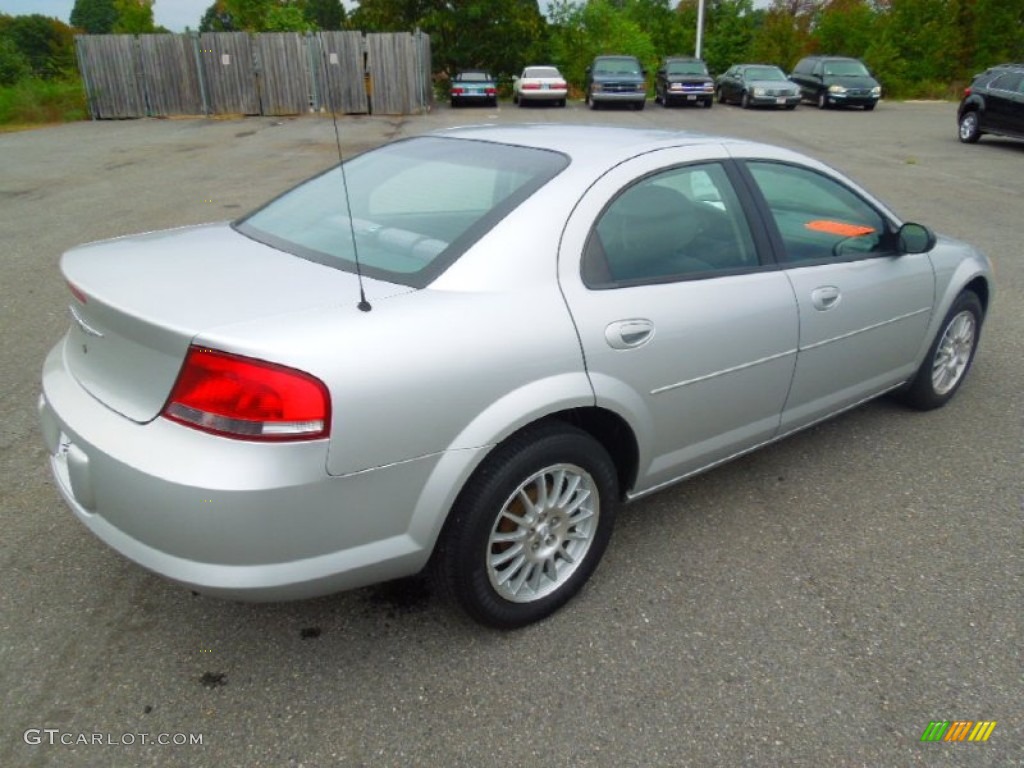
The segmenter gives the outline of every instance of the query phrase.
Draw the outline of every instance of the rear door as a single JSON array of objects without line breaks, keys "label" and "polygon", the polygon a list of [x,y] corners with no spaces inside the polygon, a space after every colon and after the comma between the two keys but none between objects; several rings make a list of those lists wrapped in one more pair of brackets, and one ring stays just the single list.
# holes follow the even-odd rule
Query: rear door
[{"label": "rear door", "polygon": [[871,397],[908,379],[914,372],[916,357],[924,342],[934,302],[934,274],[928,254],[898,254],[896,229],[892,220],[855,190],[824,172],[784,162],[749,159],[745,164],[756,189],[763,197],[769,222],[775,225],[773,237],[799,306],[800,334],[796,372],[782,418],[781,433],[797,429]]},{"label": "rear door", "polygon": [[598,404],[624,416],[639,436],[639,469],[635,493],[649,490],[755,446],[774,436],[793,374],[797,340],[797,306],[787,276],[762,261],[765,233],[747,223],[751,207],[737,191],[735,171],[720,159],[721,147],[687,148],[684,163],[679,149],[653,152],[615,167],[588,190],[568,221],[560,248],[559,278],[575,323]]}]

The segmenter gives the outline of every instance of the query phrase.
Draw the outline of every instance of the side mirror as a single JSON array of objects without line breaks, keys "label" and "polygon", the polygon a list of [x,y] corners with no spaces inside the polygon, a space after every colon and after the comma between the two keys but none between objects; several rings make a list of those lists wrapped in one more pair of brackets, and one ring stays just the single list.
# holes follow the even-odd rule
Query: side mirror
[{"label": "side mirror", "polygon": [[900,253],[913,254],[925,253],[933,249],[936,243],[936,236],[929,228],[920,224],[909,222],[902,225],[898,232],[898,241]]}]

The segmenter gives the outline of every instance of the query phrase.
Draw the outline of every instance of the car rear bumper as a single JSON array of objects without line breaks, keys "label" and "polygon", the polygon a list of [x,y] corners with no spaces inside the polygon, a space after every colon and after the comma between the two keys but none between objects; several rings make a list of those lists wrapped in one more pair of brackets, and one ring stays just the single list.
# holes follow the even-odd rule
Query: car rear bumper
[{"label": "car rear bumper", "polygon": [[519,91],[518,98],[522,101],[550,101],[561,100],[567,98],[567,91],[563,89],[557,90],[553,88],[548,90],[539,90]]},{"label": "car rear bumper", "polygon": [[76,382],[63,363],[63,342],[50,352],[44,367],[38,414],[57,487],[77,518],[105,543],[143,567],[198,591],[238,599],[259,601],[305,598],[412,574],[425,564],[449,500],[425,498],[424,490],[444,453],[339,477],[326,473],[327,441],[256,443],[217,437],[158,418],[147,424],[134,423],[100,404]]}]

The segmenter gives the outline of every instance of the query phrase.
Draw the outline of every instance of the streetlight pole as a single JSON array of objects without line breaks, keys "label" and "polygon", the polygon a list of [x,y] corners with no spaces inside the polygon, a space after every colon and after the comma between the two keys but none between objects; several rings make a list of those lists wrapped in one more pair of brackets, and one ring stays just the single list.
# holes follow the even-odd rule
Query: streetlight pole
[{"label": "streetlight pole", "polygon": [[702,52],[703,32],[704,18],[705,0],[698,0],[698,10],[697,27],[695,53],[695,58],[700,59],[702,58]]}]

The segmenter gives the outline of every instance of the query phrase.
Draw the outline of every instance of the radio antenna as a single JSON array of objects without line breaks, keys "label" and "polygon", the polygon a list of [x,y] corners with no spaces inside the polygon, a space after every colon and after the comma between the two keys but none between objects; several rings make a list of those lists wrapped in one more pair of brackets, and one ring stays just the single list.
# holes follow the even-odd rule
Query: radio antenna
[{"label": "radio antenna", "polygon": [[353,252],[360,297],[357,307],[362,312],[372,311],[372,307],[366,298],[354,222],[352,212],[344,160],[336,111],[333,104],[330,69],[324,37],[321,31],[320,38],[322,55],[327,84],[326,93],[327,106],[331,112],[336,144],[339,160],[339,166]]}]

